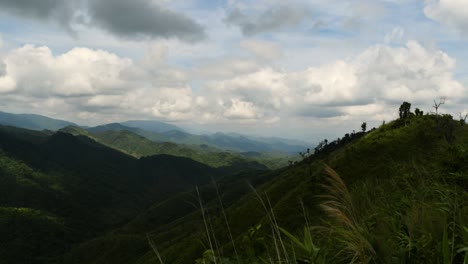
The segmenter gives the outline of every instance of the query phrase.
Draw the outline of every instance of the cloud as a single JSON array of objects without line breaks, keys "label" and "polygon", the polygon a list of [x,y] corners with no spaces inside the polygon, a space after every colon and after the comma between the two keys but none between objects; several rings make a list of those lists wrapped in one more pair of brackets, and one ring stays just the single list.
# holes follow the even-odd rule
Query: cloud
[{"label": "cloud", "polygon": [[[72,120],[76,120],[77,116],[94,117],[101,120],[106,116],[112,119],[117,119],[123,116],[156,117],[171,120],[177,120],[189,118],[191,114],[192,98],[191,88],[185,84],[177,70],[169,68],[164,63],[148,64],[148,59],[141,62],[135,62],[127,58],[123,58],[106,51],[83,48],[75,48],[62,54],[54,55],[48,47],[36,47],[29,44],[8,53],[1,61],[0,65],[5,65],[4,73],[0,78],[0,93],[4,93],[0,99],[0,104],[8,108],[28,105],[28,111],[55,111]],[[158,56],[153,53],[150,57]],[[86,123],[94,120],[85,120]]]},{"label": "cloud", "polygon": [[37,19],[42,20],[51,20],[58,21],[60,25],[70,29],[70,25],[74,17],[74,12],[73,10],[78,2],[75,0],[66,1],[60,0],[45,0],[41,1],[29,0],[0,0],[0,6],[3,12],[8,12],[9,14],[13,14],[24,17]]},{"label": "cloud", "polygon": [[30,16],[43,19],[49,18],[56,15],[57,11],[59,10],[63,11],[68,9],[66,3],[69,1],[55,0],[45,0],[41,1],[29,0],[0,0],[0,6],[4,9],[18,14],[24,16]]},{"label": "cloud", "polygon": [[384,38],[384,42],[387,44],[396,43],[401,43],[399,42],[403,39],[404,35],[405,32],[403,28],[399,27],[394,27],[390,32],[386,34]]},{"label": "cloud", "polygon": [[[110,122],[134,118],[153,118],[210,124],[255,122],[280,125],[289,120],[334,120],[338,123],[344,120],[377,120],[388,119],[389,113],[384,109],[396,109],[402,101],[409,101],[426,111],[430,109],[432,100],[444,96],[454,105],[462,105],[467,101],[468,89],[452,77],[456,67],[456,61],[440,50],[426,48],[417,42],[411,40],[403,46],[374,45],[351,57],[296,71],[288,71],[261,64],[249,66],[250,71],[241,71],[230,75],[208,76],[200,79],[196,89],[192,89],[186,70],[177,69],[166,64],[166,46],[152,45],[143,60],[135,61],[106,51],[83,48],[75,48],[61,54],[53,54],[49,48],[27,45],[11,51],[1,59],[0,92],[0,103],[7,110],[27,106],[28,112],[61,113],[60,117],[78,122],[91,123]],[[231,69],[233,65],[224,65],[219,63],[219,71]]]},{"label": "cloud", "polygon": [[244,35],[250,36],[262,33],[274,31],[281,29],[298,25],[306,17],[307,13],[305,9],[300,6],[294,5],[280,5],[272,7],[257,14],[248,14],[239,8],[235,8],[231,11],[229,13],[225,19],[225,23],[229,25],[234,25],[239,27]]},{"label": "cloud", "polygon": [[5,62],[8,67],[8,75],[16,81],[18,90],[32,96],[42,97],[51,95],[68,97],[73,96],[82,96],[91,95],[99,93],[114,93],[126,86],[124,82],[120,79],[120,75],[123,70],[131,65],[131,61],[127,59],[122,59],[114,54],[100,50],[92,50],[85,48],[75,48],[59,56],[54,56],[48,47],[37,47],[30,45],[26,45],[13,51],[6,57]]},{"label": "cloud", "polygon": [[279,58],[282,56],[282,52],[280,46],[272,42],[257,40],[245,40],[240,43],[240,47],[248,51],[257,58],[264,61],[271,61]]},{"label": "cloud", "polygon": [[181,13],[170,10],[164,7],[159,3],[149,0],[136,0],[132,1],[122,0],[92,0],[88,2],[91,19],[91,23],[95,24],[113,34],[121,37],[134,39],[147,38],[178,38],[187,41],[198,41],[205,38],[205,33],[202,26],[190,18]]},{"label": "cloud", "polygon": [[425,1],[424,14],[429,18],[449,26],[457,30],[466,36],[468,36],[468,2],[461,0],[429,0]]},{"label": "cloud", "polygon": [[[363,115],[372,118],[383,116],[383,106],[396,106],[406,100],[418,105],[430,105],[433,99],[443,96],[452,99],[452,103],[457,104],[463,103],[468,93],[468,89],[454,79],[455,61],[442,51],[425,48],[415,41],[409,41],[405,46],[391,47],[384,45],[371,46],[359,54],[346,60],[340,60],[299,71],[286,72],[272,68],[260,68],[254,72],[237,76],[229,79],[212,82],[207,88],[206,94],[212,96],[213,102],[218,102],[221,107],[230,113],[234,114],[237,119],[253,119],[261,120],[279,116],[287,117],[296,116],[320,118],[328,118],[342,116],[359,116]],[[231,100],[237,100],[235,104]]]},{"label": "cloud", "polygon": [[0,7],[2,11],[11,13],[18,16],[35,19],[53,21],[64,27],[70,32],[76,33],[73,28],[85,26],[96,27],[121,38],[141,40],[142,39],[175,38],[189,42],[200,41],[206,37],[204,27],[189,17],[179,12],[171,10],[163,6],[163,2],[150,0],[136,0],[132,1],[120,0],[45,0],[41,1],[31,0],[0,0]]},{"label": "cloud", "polygon": [[224,116],[225,117],[229,119],[248,120],[254,120],[262,117],[261,116],[261,115],[254,104],[252,102],[248,102],[237,99],[232,99],[225,105],[222,106],[225,107]]}]

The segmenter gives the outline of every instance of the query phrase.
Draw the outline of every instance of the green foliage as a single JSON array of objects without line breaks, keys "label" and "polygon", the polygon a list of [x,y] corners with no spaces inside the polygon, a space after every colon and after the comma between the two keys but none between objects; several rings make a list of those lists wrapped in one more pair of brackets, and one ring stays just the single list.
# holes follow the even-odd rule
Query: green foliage
[{"label": "green foliage", "polygon": [[[209,147],[198,147],[194,145],[180,145],[169,142],[154,142],[144,137],[126,130],[116,131],[108,130],[92,134],[98,141],[116,149],[138,158],[146,156],[158,155],[163,154],[189,158],[199,162],[204,163],[213,167],[224,167],[237,166],[245,169],[260,168],[266,168],[252,159],[248,159],[238,154],[231,152],[221,151],[215,148]],[[262,161],[260,158],[256,160]]]},{"label": "green foliage", "polygon": [[[12,263],[161,263],[148,241],[147,234],[160,254],[160,259],[165,263],[254,263],[326,263],[466,263],[468,258],[468,127],[443,115],[408,115],[404,126],[397,120],[365,133],[359,132],[317,156],[275,171],[256,170],[233,174],[187,159],[163,155],[138,159],[106,147],[84,135],[73,136],[62,133],[51,135],[8,128],[0,129],[0,202],[1,257]],[[205,222],[197,206],[198,196],[203,200]],[[323,161],[335,170],[323,175]],[[214,246],[208,248],[206,228]],[[193,185],[199,185],[200,196],[195,195]],[[253,193],[244,181],[249,181],[257,194]],[[212,178],[216,181],[219,191],[211,183]],[[132,141],[124,136],[124,142]],[[129,143],[126,148],[136,147]],[[226,222],[231,226],[228,233]]]},{"label": "green foliage", "polygon": [[290,233],[286,230],[280,227],[280,231],[289,238],[298,249],[299,250],[293,249],[295,253],[295,260],[297,260],[308,263],[313,263],[317,264],[322,263],[326,263],[325,258],[322,254],[321,249],[316,246],[313,242],[310,229],[308,226],[304,226],[304,231],[302,239],[295,236]]},{"label": "green foliage", "polygon": [[2,263],[61,263],[61,255],[65,252],[67,240],[71,238],[64,224],[64,220],[45,212],[29,208],[0,207],[0,259]]},{"label": "green foliage", "polygon": [[407,102],[403,102],[399,109],[399,115],[400,119],[404,119],[408,118],[410,114],[411,104]]}]

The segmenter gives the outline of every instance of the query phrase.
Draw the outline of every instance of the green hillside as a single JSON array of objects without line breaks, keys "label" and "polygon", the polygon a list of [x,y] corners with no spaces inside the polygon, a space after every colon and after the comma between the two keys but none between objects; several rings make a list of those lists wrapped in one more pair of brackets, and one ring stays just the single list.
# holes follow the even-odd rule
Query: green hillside
[{"label": "green hillside", "polygon": [[6,125],[29,129],[38,130],[52,130],[54,131],[67,126],[75,125],[74,123],[62,120],[55,119],[39,115],[31,114],[15,114],[0,112],[0,125]]},{"label": "green hillside", "polygon": [[85,129],[92,134],[110,131],[118,132],[121,131],[128,131],[144,137],[157,143],[166,142],[171,142],[177,144],[193,147],[201,147],[199,146],[214,148],[226,152],[252,152],[267,153],[275,155],[295,154],[304,149],[304,142],[279,138],[261,138],[247,137],[239,134],[229,133],[231,134],[218,133],[207,135],[196,135],[183,131],[176,127],[171,130],[167,130],[171,125],[159,127],[160,123],[149,121],[136,121],[134,122],[113,123],[87,128]]},{"label": "green hillside", "polygon": [[[466,263],[468,257],[468,126],[447,115],[418,115],[410,114],[372,130],[347,134],[333,142],[323,141],[314,150],[305,152],[301,161],[273,171],[251,169],[232,174],[233,169],[215,169],[190,159],[166,155],[146,156],[139,159],[101,144],[82,131],[74,129],[54,134],[0,126],[0,232],[0,258],[10,263],[273,263]],[[127,131],[106,134],[107,144],[119,142],[127,153],[151,151],[154,143]],[[256,157],[257,153],[244,153]],[[100,140],[96,132],[94,138]]]},{"label": "green hillside", "polygon": [[0,220],[1,242],[0,259],[6,263],[62,263],[62,256],[73,244],[96,237],[126,223],[155,202],[163,200],[179,192],[192,189],[196,185],[203,185],[228,173],[189,159],[164,155],[154,156],[138,159],[102,145],[87,137],[72,135],[60,132],[51,135],[41,132],[9,127],[0,127]]},{"label": "green hillside", "polygon": [[[448,116],[432,116],[412,116],[404,120],[396,120],[367,133],[348,134],[339,141],[331,142],[318,148],[314,154],[305,156],[303,161],[290,167],[267,173],[255,173],[237,181],[229,182],[229,178],[219,181],[219,197],[212,184],[200,189],[200,197],[194,192],[176,196],[161,203],[155,204],[128,224],[109,235],[99,238],[100,243],[113,246],[111,251],[103,249],[108,258],[104,261],[90,254],[84,259],[86,263],[120,263],[111,252],[119,252],[117,243],[121,244],[121,250],[131,252],[131,246],[139,243],[122,243],[122,239],[127,235],[143,244],[148,235],[151,242],[158,250],[164,263],[216,263],[271,263],[338,263],[462,263],[467,258],[468,232],[468,127]],[[74,248],[66,257],[66,263],[74,263],[78,257],[98,246],[94,240]],[[160,263],[157,256],[151,248],[145,254],[133,255],[131,263]],[[173,221],[160,219],[163,212],[172,212],[171,208],[178,208],[183,211],[175,214]],[[192,209],[183,209],[187,203],[192,203]],[[244,183],[247,178],[253,188]],[[229,230],[234,238],[234,249]],[[202,214],[199,197],[204,209]]]},{"label": "green hillside", "polygon": [[[98,132],[91,134],[100,142],[136,157],[150,156],[153,155],[164,154],[182,157],[186,157],[213,167],[226,167],[239,164],[247,169],[250,168],[265,168],[261,164],[237,154],[230,152],[224,152],[214,148],[206,146],[197,146],[193,145],[189,146],[176,144],[171,142],[154,142],[136,134],[126,130],[116,131],[108,130],[106,131]],[[256,159],[260,161],[262,159]]]}]

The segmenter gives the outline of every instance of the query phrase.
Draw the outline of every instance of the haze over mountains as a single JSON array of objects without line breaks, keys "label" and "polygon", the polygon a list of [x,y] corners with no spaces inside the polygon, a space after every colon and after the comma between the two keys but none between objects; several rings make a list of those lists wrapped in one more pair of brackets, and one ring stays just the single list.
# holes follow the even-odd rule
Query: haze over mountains
[{"label": "haze over mountains", "polygon": [[[88,131],[94,133],[106,131],[129,131],[149,139],[156,142],[172,142],[177,144],[194,145],[204,145],[222,150],[242,152],[268,152],[297,153],[305,149],[308,143],[299,140],[295,140],[278,138],[252,137],[234,133],[216,133],[208,135],[196,135],[186,132],[181,128],[164,122],[149,120],[130,120],[125,122],[117,123],[105,124],[93,127],[81,127]],[[44,116],[27,114],[13,114],[0,112],[0,124],[7,125],[36,130],[50,130],[55,131],[68,126],[80,127],[79,125],[67,121],[49,118]]]}]

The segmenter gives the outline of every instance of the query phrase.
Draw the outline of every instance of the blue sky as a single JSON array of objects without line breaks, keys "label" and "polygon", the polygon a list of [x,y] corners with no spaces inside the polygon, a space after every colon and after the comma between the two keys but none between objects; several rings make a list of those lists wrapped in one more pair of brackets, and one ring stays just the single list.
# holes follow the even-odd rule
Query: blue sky
[{"label": "blue sky", "polygon": [[334,138],[354,129],[358,130],[362,122],[368,122],[368,127],[377,126],[384,120],[396,119],[399,103],[407,101],[427,112],[433,101],[445,96],[446,101],[442,111],[457,116],[468,111],[468,2],[463,0],[343,0],[339,1],[311,0],[307,1],[251,0],[204,1],[198,0],[134,0],[45,0],[0,0],[0,110],[18,113],[36,113],[90,125],[134,119],[156,119],[203,131],[217,131],[289,137],[318,141],[325,137]]}]

